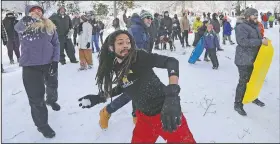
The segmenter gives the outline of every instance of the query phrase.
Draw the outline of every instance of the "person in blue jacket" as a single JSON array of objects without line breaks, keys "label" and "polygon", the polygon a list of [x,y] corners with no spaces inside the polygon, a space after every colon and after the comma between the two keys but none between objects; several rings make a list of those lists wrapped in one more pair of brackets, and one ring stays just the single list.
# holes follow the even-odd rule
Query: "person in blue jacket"
[{"label": "person in blue jacket", "polygon": [[231,45],[235,44],[231,39],[231,32],[233,29],[230,23],[230,19],[227,18],[224,23],[223,26],[223,33],[224,35],[223,40],[223,44],[225,44],[225,40],[228,39],[229,40]]},{"label": "person in blue jacket", "polygon": [[[219,49],[220,47],[217,35],[216,34],[213,30],[213,26],[212,24],[208,24],[207,27],[207,31],[204,33],[203,38],[204,38],[203,47],[204,48],[206,49],[206,53],[208,53],[209,56],[211,61],[213,65],[212,69],[218,69],[219,65],[219,64],[216,53],[216,49]],[[206,55],[208,54],[206,54],[204,54]]]},{"label": "person in blue jacket", "polygon": [[151,25],[153,17],[152,14],[147,11],[143,10],[142,10],[140,14],[141,15],[134,13],[131,18],[131,22],[132,24],[128,30],[129,33],[133,36],[135,41],[136,41],[136,45],[138,49],[143,49],[147,51],[147,52],[151,52],[152,50],[152,48],[150,48],[150,37],[148,29]]}]

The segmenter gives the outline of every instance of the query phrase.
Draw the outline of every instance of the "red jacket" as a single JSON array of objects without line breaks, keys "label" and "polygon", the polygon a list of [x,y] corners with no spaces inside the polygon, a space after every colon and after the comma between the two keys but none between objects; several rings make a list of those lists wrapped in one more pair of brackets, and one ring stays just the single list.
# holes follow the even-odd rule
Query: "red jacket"
[{"label": "red jacket", "polygon": [[260,22],[258,22],[258,27],[260,31],[262,38],[264,37],[264,27],[262,23]]},{"label": "red jacket", "polygon": [[262,21],[267,22],[268,20],[268,18],[266,14],[265,14],[261,17]]}]

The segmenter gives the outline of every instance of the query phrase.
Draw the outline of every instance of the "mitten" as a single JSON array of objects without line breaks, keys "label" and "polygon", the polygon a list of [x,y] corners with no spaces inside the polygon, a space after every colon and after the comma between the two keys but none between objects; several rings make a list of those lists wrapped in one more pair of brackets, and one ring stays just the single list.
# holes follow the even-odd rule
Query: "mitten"
[{"label": "mitten", "polygon": [[180,89],[179,85],[175,84],[171,84],[166,87],[165,92],[166,95],[164,103],[162,109],[161,114],[161,118],[162,126],[163,130],[171,132],[175,131],[181,124],[181,118],[182,112],[181,114],[180,97],[177,95],[179,95]]},{"label": "mitten", "polygon": [[88,49],[90,47],[90,43],[88,42],[86,46]]},{"label": "mitten", "polygon": [[52,76],[57,73],[58,66],[58,62],[54,61],[54,63],[53,61],[50,67],[50,71],[49,72],[51,76]]},{"label": "mitten", "polygon": [[90,108],[98,104],[106,102],[106,98],[102,95],[105,93],[102,92],[97,95],[87,95],[78,99],[78,100],[80,103],[79,102],[79,107],[86,108]]},{"label": "mitten", "polygon": [[7,41],[3,41],[3,45],[6,46],[7,45]]}]

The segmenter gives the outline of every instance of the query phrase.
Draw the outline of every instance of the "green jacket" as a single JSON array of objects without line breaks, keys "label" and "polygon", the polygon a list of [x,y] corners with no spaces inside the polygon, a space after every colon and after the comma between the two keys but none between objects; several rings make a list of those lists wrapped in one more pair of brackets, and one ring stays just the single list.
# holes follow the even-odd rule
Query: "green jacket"
[{"label": "green jacket", "polygon": [[275,20],[275,16],[272,15],[270,16],[268,21],[273,22]]}]

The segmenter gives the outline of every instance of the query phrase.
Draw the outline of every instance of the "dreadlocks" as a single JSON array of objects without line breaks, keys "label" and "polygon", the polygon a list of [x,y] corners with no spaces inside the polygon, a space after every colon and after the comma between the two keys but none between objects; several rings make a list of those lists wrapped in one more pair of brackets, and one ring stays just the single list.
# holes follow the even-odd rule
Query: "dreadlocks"
[{"label": "dreadlocks", "polygon": [[[97,83],[99,90],[99,92],[104,92],[106,97],[111,97],[112,95],[112,84],[118,84],[124,76],[128,74],[131,64],[135,62],[137,53],[136,52],[136,45],[134,40],[132,36],[126,31],[122,30],[118,30],[109,35],[102,46],[101,50],[98,56],[99,60],[99,65],[98,70],[96,75]],[[121,34],[126,34],[129,38],[131,43],[131,47],[129,51],[129,53],[123,60],[120,70],[116,75],[115,79],[113,81],[114,69],[114,65],[116,61],[116,56],[115,52],[111,52],[108,47],[112,47],[114,51],[115,49],[114,44],[117,36]],[[104,86],[104,90],[103,89]]]}]

